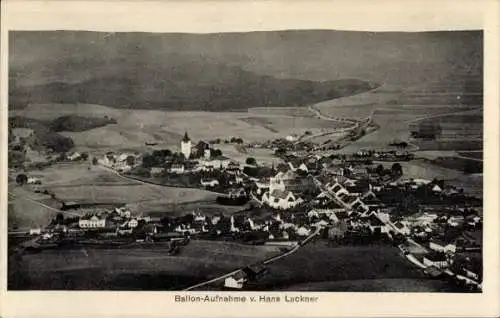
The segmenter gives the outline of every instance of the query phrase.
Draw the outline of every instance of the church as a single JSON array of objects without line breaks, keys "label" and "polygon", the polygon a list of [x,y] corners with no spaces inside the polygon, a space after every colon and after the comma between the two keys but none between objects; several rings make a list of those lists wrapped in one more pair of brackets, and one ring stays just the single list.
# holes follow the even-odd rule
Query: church
[{"label": "church", "polygon": [[186,159],[190,158],[192,147],[191,141],[188,135],[187,130],[182,140],[181,141],[181,153],[183,153]]}]

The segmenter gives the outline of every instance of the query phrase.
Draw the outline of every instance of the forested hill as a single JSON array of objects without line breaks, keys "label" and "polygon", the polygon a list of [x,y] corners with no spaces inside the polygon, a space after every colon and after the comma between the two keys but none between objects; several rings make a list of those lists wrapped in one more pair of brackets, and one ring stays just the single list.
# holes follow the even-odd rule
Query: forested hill
[{"label": "forested hill", "polygon": [[306,104],[365,91],[381,83],[411,86],[423,83],[468,78],[467,87],[482,87],[469,82],[482,79],[482,53],[483,37],[480,31],[398,33],[387,33],[305,30],[212,34],[109,33],[74,31],[17,31],[9,33],[9,75],[11,107],[20,107],[31,102],[94,103],[117,107],[204,110],[239,109],[261,106],[289,106]]}]

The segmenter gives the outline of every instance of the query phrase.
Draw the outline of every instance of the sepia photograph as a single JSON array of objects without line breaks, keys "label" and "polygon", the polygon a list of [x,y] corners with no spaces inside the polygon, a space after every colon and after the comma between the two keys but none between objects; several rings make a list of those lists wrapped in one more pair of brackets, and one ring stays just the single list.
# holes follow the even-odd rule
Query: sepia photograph
[{"label": "sepia photograph", "polygon": [[482,30],[398,33],[321,30],[287,30],[262,32],[195,34],[53,31],[9,32],[9,285],[10,289],[169,290],[238,290],[460,292],[482,291],[483,43]]},{"label": "sepia photograph", "polygon": [[318,292],[482,294],[486,267],[483,228],[487,221],[482,171],[485,166],[485,30],[483,26],[456,28],[427,27],[418,29],[301,26],[280,27],[213,30],[171,29],[15,28],[5,32],[8,95],[5,128],[7,133],[5,181],[6,237],[6,290],[11,291],[124,291],[176,292],[171,300],[177,303],[249,302],[245,292],[253,292],[259,303],[319,303]]}]

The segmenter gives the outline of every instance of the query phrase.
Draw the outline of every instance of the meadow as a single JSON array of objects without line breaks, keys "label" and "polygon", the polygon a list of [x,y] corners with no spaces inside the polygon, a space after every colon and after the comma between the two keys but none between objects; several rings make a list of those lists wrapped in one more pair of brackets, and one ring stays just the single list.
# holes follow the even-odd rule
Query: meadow
[{"label": "meadow", "polygon": [[[304,246],[295,253],[273,263],[268,267],[269,273],[256,282],[248,286],[248,290],[296,290],[319,291],[361,291],[363,287],[369,290],[379,290],[380,285],[384,286],[384,280],[420,280],[425,281],[426,276],[405,259],[395,247],[383,245],[363,246],[329,246],[323,241],[318,241]],[[415,291],[412,285],[405,284],[400,286],[400,291]]]},{"label": "meadow", "polygon": [[345,127],[346,123],[337,122],[313,118],[307,108],[297,108],[300,112],[291,114],[288,107],[283,113],[270,114],[261,108],[255,109],[251,112],[204,112],[200,111],[184,112],[149,110],[137,110],[115,109],[105,106],[86,104],[32,104],[21,110],[13,110],[11,114],[25,117],[52,120],[58,117],[67,115],[104,118],[104,116],[115,119],[117,123],[83,131],[75,132],[61,131],[61,135],[71,138],[75,146],[72,150],[91,152],[97,154],[102,154],[108,151],[132,150],[143,151],[151,151],[152,147],[145,144],[152,141],[158,144],[154,148],[172,148],[177,151],[183,134],[187,131],[194,142],[199,140],[228,139],[238,136],[247,142],[261,142],[272,139],[285,137],[291,134],[302,135],[306,130],[315,133],[328,129]]},{"label": "meadow", "polygon": [[[126,205],[133,213],[146,214],[153,211],[172,214],[180,214],[194,210],[194,206],[184,205],[188,203],[205,202],[215,202],[217,194],[207,191],[198,189],[167,187],[142,183],[124,178],[99,167],[93,167],[90,171],[87,164],[61,164],[28,174],[40,178],[42,185],[20,187],[12,183],[9,188],[16,196],[9,201],[9,227],[26,228],[37,226],[38,227],[47,225],[50,221],[57,214],[57,210],[50,209],[21,198],[26,197],[33,201],[40,202],[58,210],[62,204],[58,200],[83,204],[100,205]],[[55,194],[56,201],[49,195],[34,192],[35,188],[42,193],[45,189]],[[73,212],[83,214],[84,210]]]},{"label": "meadow", "polygon": [[62,250],[46,250],[36,254],[25,254],[11,260],[15,269],[9,278],[9,289],[63,290],[179,290],[226,273],[236,269],[259,261],[280,253],[276,247],[242,245],[228,242],[192,240],[189,244],[183,247],[177,256],[168,256],[168,246],[162,247],[162,242],[149,247],[143,246],[116,248],[79,248]]}]

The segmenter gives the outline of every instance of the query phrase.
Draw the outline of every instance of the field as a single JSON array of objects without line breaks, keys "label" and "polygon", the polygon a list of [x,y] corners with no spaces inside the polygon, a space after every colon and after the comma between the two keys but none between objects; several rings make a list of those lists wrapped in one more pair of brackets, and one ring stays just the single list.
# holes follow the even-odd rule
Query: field
[{"label": "field", "polygon": [[[23,189],[9,187],[9,191],[15,194],[15,196],[9,195],[8,210],[7,209],[8,223],[8,227],[9,231],[15,230],[18,231],[25,231],[30,228],[34,228],[46,226],[49,222],[49,221],[55,217],[57,213],[57,211],[53,209],[59,208],[57,202],[51,199],[50,196],[32,193]],[[49,207],[39,205],[30,201],[23,199],[20,196],[43,203]]]},{"label": "field", "polygon": [[[121,177],[99,167],[94,167],[90,170],[87,169],[88,165],[82,164],[64,164],[50,167],[40,171],[36,171],[29,175],[36,176],[41,179],[43,184],[35,187],[41,190],[46,189],[55,194],[57,199],[69,202],[92,204],[105,204],[118,205],[125,204],[134,213],[160,212],[164,213],[181,214],[195,209],[195,205],[185,205],[189,203],[201,202],[214,202],[217,195],[211,192],[197,189],[166,187],[141,183]],[[57,212],[38,205],[32,202],[22,199],[24,197],[58,208],[59,204],[49,196],[32,192],[36,188],[27,186],[20,188],[12,184],[8,189],[18,196],[11,200],[9,207],[9,226],[21,228],[46,225],[54,216]]]},{"label": "field", "polygon": [[26,254],[16,258],[10,257],[11,265],[15,270],[9,278],[9,289],[38,289],[101,290],[105,289],[114,290],[179,290],[220,275],[238,268],[278,254],[279,250],[275,247],[253,246],[247,246],[226,242],[204,241],[192,240],[188,245],[183,247],[179,255],[171,256],[167,255],[167,247],[162,247],[161,243],[151,247],[142,246],[116,249],[102,248],[83,248],[64,250],[47,250],[37,254]]},{"label": "field", "polygon": [[[149,110],[134,110],[116,109],[98,105],[76,104],[32,104],[21,110],[14,110],[9,114],[46,120],[51,120],[60,116],[72,115],[90,117],[102,117],[107,116],[117,120],[117,124],[110,124],[106,126],[79,132],[61,132],[61,134],[72,139],[75,145],[74,151],[89,151],[93,153],[103,153],[110,151],[130,150],[149,151],[153,148],[146,146],[146,142],[155,142],[159,144],[155,148],[171,148],[177,151],[183,134],[186,130],[195,143],[199,140],[226,139],[233,137],[240,137],[249,142],[255,141],[260,142],[271,139],[284,137],[291,134],[303,134],[306,130],[315,133],[327,129],[344,127],[345,123],[331,121],[312,118],[307,108],[301,108],[300,114],[272,115],[260,109],[255,109],[251,112],[181,112]],[[285,113],[290,112],[288,107]]]},{"label": "field", "polygon": [[459,154],[459,155],[464,157],[476,159],[481,160],[483,160],[483,152],[481,151],[461,151],[457,153]]},{"label": "field", "polygon": [[436,284],[428,280],[422,272],[417,269],[402,256],[397,248],[389,246],[345,246],[329,247],[326,242],[311,243],[298,250],[295,254],[277,261],[269,266],[269,273],[247,288],[251,290],[291,290],[320,291],[410,291],[434,290]]},{"label": "field", "polygon": [[421,160],[415,160],[408,162],[401,162],[404,178],[421,178],[431,180],[435,178],[445,180],[445,183],[450,184],[459,188],[463,188],[465,193],[481,198],[483,195],[483,178],[482,174],[465,174],[461,171],[450,169]]}]

